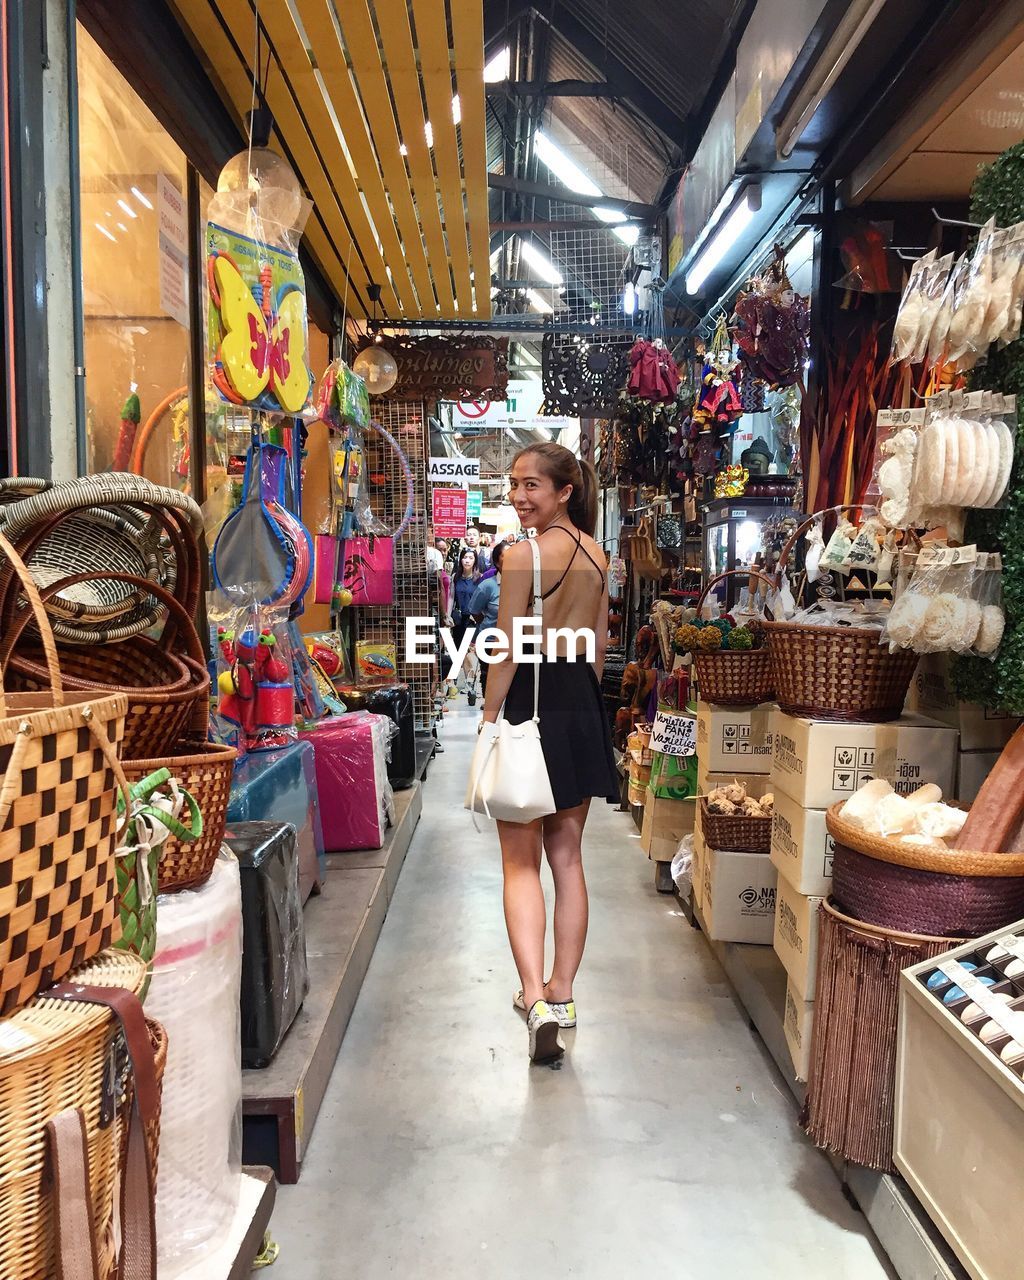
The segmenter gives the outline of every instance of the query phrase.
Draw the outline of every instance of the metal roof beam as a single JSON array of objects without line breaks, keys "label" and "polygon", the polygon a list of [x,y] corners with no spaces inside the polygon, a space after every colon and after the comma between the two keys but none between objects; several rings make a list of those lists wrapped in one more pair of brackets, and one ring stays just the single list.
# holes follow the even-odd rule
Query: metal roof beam
[{"label": "metal roof beam", "polygon": [[576,192],[564,186],[532,181],[503,174],[488,173],[488,184],[490,188],[530,197],[534,197],[590,208],[606,208],[631,217],[652,221],[660,216],[661,210],[656,206],[640,202],[620,199],[602,195],[592,196]]},{"label": "metal roof beam", "polygon": [[557,81],[506,81],[487,84],[486,90],[487,94],[493,96],[509,93],[527,97],[617,98],[622,96],[614,86],[605,81],[587,81],[576,79],[568,79]]}]

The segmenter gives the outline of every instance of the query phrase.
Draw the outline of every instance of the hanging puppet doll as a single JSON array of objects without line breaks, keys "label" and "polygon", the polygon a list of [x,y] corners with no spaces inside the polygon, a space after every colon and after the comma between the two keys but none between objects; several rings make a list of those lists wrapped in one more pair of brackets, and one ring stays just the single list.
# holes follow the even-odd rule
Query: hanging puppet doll
[{"label": "hanging puppet doll", "polygon": [[727,434],[733,431],[742,411],[742,404],[733,377],[737,363],[734,357],[724,315],[719,320],[711,345],[705,357],[697,405],[693,413],[693,421],[698,431],[712,430]]}]

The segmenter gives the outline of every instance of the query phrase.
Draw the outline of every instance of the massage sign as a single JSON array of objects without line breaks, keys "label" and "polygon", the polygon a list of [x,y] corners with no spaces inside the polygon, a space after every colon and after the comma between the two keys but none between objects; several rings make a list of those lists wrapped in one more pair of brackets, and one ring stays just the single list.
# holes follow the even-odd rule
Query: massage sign
[{"label": "massage sign", "polygon": [[[399,335],[377,335],[382,339],[375,344],[391,353],[398,366],[398,378],[389,398],[420,400],[479,401],[505,400],[508,381],[508,339],[485,337],[433,337],[415,338]],[[360,351],[374,343],[373,338],[365,337],[360,341]]]}]

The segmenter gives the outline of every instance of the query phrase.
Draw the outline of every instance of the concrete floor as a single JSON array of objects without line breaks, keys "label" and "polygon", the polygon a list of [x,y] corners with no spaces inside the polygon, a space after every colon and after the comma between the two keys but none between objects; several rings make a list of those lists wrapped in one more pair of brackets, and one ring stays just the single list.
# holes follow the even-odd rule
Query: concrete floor
[{"label": "concrete floor", "polygon": [[826,1160],[808,1145],[796,1125],[794,1105],[699,934],[683,920],[673,897],[658,895],[630,818],[601,802],[591,815],[584,848],[592,899],[591,940],[575,992],[581,1019],[561,1068],[528,1066],[525,1023],[510,1005],[516,979],[504,931],[497,841],[493,829],[478,835],[461,806],[477,716],[460,699],[442,730],[446,750],[430,766],[423,816],[334,1071],[297,1187],[281,1187],[271,1229],[282,1251],[267,1280],[373,1280],[394,1275],[416,1280],[516,1280],[545,1275],[617,1280],[636,1275],[677,1280],[868,1280],[891,1275],[862,1216],[848,1205]]}]

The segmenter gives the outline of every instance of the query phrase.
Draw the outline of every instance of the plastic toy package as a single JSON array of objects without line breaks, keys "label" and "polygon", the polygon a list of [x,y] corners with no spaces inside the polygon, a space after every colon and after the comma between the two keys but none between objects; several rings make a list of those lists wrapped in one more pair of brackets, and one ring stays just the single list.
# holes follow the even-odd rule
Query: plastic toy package
[{"label": "plastic toy package", "polygon": [[293,642],[287,614],[253,605],[245,608],[232,608],[216,593],[210,593],[209,616],[217,636],[217,702],[215,720],[219,737],[244,751],[268,750],[286,745],[296,739],[296,695]]}]

